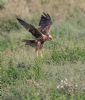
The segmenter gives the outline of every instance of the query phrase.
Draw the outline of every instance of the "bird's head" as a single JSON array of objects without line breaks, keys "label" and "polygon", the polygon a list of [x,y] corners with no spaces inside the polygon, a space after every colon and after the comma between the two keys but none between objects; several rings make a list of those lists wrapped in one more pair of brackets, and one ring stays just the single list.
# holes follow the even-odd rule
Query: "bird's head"
[{"label": "bird's head", "polygon": [[48,35],[48,40],[52,40],[52,36],[50,35]]}]

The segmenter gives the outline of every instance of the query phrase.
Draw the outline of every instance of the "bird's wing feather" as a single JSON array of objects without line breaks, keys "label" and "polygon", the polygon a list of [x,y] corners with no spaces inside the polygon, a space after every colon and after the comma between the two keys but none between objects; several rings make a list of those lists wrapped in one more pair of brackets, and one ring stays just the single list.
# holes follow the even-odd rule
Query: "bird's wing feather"
[{"label": "bird's wing feather", "polygon": [[43,34],[47,34],[49,30],[51,25],[52,25],[52,21],[50,15],[45,13],[42,14],[44,15],[42,15],[39,23],[39,27],[40,25],[39,29]]},{"label": "bird's wing feather", "polygon": [[31,33],[33,33],[31,34],[37,38],[39,38],[42,34],[38,29],[33,26],[34,25],[29,24],[20,18],[17,18],[17,19],[22,26]]}]

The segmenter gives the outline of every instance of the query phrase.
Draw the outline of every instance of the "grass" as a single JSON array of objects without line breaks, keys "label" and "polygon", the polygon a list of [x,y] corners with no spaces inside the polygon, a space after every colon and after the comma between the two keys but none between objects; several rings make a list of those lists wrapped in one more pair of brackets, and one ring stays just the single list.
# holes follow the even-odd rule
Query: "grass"
[{"label": "grass", "polygon": [[[31,37],[30,33],[26,32],[16,21],[14,18],[4,19],[0,21],[0,61],[1,81],[1,91],[0,95],[2,100],[53,100],[84,100],[85,98],[85,28],[84,30],[85,22],[85,16],[84,12],[79,9],[76,9],[72,16],[71,15],[68,19],[64,19],[61,21],[56,20],[56,18],[53,18],[54,22],[53,27],[52,25],[51,33],[53,37],[53,41],[49,41],[44,44],[44,51],[42,59],[41,57],[37,58],[33,48],[29,46],[24,46],[24,43],[22,43],[22,40],[31,38]],[[37,25],[38,17],[38,15],[35,19],[34,17],[29,18],[25,17],[29,22],[34,24]],[[41,3],[43,3],[43,6],[46,1],[42,0]]]},{"label": "grass", "polygon": [[0,10],[4,9],[5,1],[6,0],[2,1],[4,0],[0,0]]}]

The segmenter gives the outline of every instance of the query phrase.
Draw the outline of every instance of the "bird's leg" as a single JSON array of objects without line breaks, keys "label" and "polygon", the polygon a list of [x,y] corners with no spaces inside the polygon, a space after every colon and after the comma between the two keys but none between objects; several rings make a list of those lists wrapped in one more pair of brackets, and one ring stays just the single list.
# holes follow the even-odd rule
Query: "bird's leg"
[{"label": "bird's leg", "polygon": [[40,57],[38,56],[43,57],[42,52],[42,50],[38,49],[40,50],[36,49],[36,56],[38,57]]},{"label": "bird's leg", "polygon": [[40,56],[43,57],[42,50],[40,50]]},{"label": "bird's leg", "polygon": [[39,56],[40,44],[40,42],[38,42],[36,47],[36,51],[37,57]]},{"label": "bird's leg", "polygon": [[40,56],[43,57],[43,48],[42,50],[43,45],[41,45],[40,48]]},{"label": "bird's leg", "polygon": [[35,53],[36,51],[36,55],[38,58],[39,54],[39,51],[36,47]]},{"label": "bird's leg", "polygon": [[40,57],[43,57],[42,53],[43,43],[42,45],[40,41],[37,42],[36,50],[37,58],[40,54]]}]

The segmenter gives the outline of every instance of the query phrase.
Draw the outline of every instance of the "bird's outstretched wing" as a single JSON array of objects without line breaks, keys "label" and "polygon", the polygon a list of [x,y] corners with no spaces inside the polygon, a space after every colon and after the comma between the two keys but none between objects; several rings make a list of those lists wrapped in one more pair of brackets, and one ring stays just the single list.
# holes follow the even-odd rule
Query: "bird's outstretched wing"
[{"label": "bird's outstretched wing", "polygon": [[52,25],[52,21],[50,16],[47,12],[47,14],[43,12],[43,15],[41,15],[41,20],[40,18],[39,27],[40,25],[39,29],[43,34],[47,34],[49,30],[51,25]]},{"label": "bird's outstretched wing", "polygon": [[42,36],[42,34],[38,29],[33,26],[34,25],[29,24],[20,18],[17,17],[17,19],[22,26],[31,33],[33,33],[31,34],[37,38],[40,38],[38,37]]}]

